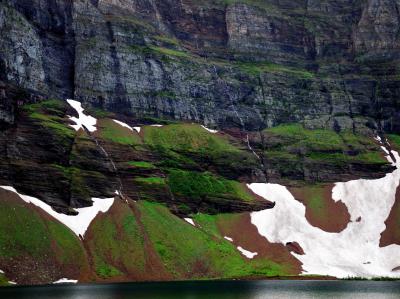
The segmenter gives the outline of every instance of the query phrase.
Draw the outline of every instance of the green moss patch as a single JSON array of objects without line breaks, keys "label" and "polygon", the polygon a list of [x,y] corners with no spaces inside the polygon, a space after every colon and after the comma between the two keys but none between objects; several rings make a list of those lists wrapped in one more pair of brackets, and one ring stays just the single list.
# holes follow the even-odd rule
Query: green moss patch
[{"label": "green moss patch", "polygon": [[199,125],[187,124],[173,124],[161,128],[153,127],[144,127],[144,140],[146,144],[156,147],[161,147],[178,151],[237,151],[237,149],[231,144],[227,138],[219,135],[209,133]]},{"label": "green moss patch", "polygon": [[23,202],[17,204],[17,199],[13,200],[8,199],[9,194],[2,192],[2,196],[0,212],[0,260],[5,264],[9,264],[23,269],[31,265],[31,260],[35,260],[35,273],[41,274],[41,277],[35,277],[30,279],[43,279],[45,283],[51,281],[54,271],[64,271],[79,276],[80,271],[87,265],[85,258],[84,250],[75,234],[62,224],[43,213],[39,213],[36,209],[29,207]]},{"label": "green moss patch", "polygon": [[394,134],[388,134],[388,136],[387,136],[389,140],[389,142],[391,142],[394,147],[400,150],[400,135]]},{"label": "green moss patch", "polygon": [[177,46],[179,45],[179,41],[175,38],[170,37],[162,35],[158,35],[160,36],[155,36],[155,39],[161,42],[171,45]]},{"label": "green moss patch", "polygon": [[114,205],[108,213],[94,220],[86,234],[85,241],[92,257],[94,265],[94,270],[97,276],[103,279],[107,279],[122,276],[140,275],[145,269],[145,257],[143,237],[139,229],[137,220],[128,206],[122,205]]},{"label": "green moss patch", "polygon": [[317,161],[336,164],[357,163],[386,164],[387,162],[382,156],[379,148],[370,137],[354,134],[347,131],[337,133],[332,130],[322,129],[312,130],[306,129],[300,124],[287,124],[264,130],[264,134],[271,140],[265,153],[267,157],[274,158],[282,158],[290,160],[294,160],[295,156],[302,157]]},{"label": "green moss patch", "polygon": [[165,185],[165,178],[159,177],[145,177],[141,178],[136,178],[135,181],[138,182],[150,185]]},{"label": "green moss patch", "polygon": [[321,218],[328,217],[324,197],[324,189],[317,186],[311,186],[313,187],[308,187],[305,192],[305,198],[304,198],[306,206],[310,209],[312,214],[319,218]]},{"label": "green moss patch", "polygon": [[207,169],[212,165],[213,170],[229,178],[235,178],[247,172],[251,168],[257,167],[259,163],[252,154],[244,150],[230,137],[219,134],[213,134],[198,125],[190,124],[175,124],[165,126],[161,128],[149,127],[144,127],[144,142],[153,150],[159,153],[164,158],[157,166],[164,168]]},{"label": "green moss patch", "polygon": [[97,119],[110,118],[111,118],[115,115],[112,112],[106,111],[100,108],[90,107],[89,108],[85,110],[85,113],[94,117]]},{"label": "green moss patch", "polygon": [[[201,279],[230,278],[243,277],[255,275],[260,276],[273,276],[286,274],[284,265],[279,265],[271,261],[265,260],[263,261],[249,260],[242,256],[232,243],[227,241],[214,229],[210,232],[204,229],[208,227],[215,227],[213,216],[204,216],[203,221],[198,222],[202,227],[202,229],[195,228],[179,218],[171,214],[167,208],[159,204],[146,202],[140,202],[140,208],[143,224],[155,248],[167,270],[172,274],[175,279]],[[200,220],[201,216],[196,217],[196,221]]]},{"label": "green moss patch", "polygon": [[31,210],[26,208],[22,205],[18,205],[6,203],[2,203],[0,211],[0,256],[7,258],[14,258],[19,256],[28,255],[34,258],[41,259],[45,253],[51,254],[49,251],[51,242],[51,238],[46,226],[46,222],[38,214]]},{"label": "green moss patch", "polygon": [[10,286],[9,281],[5,275],[0,273],[0,287],[5,286],[9,286],[9,284]]},{"label": "green moss patch", "polygon": [[203,173],[178,170],[170,170],[167,182],[172,192],[176,195],[182,197],[187,197],[193,199],[200,199],[207,196],[214,196],[216,197],[226,195],[230,195],[239,199],[239,200],[250,201],[254,198],[245,190],[244,186],[237,182],[218,177],[210,173]]},{"label": "green moss patch", "polygon": [[137,168],[149,169],[153,169],[156,168],[155,165],[149,162],[143,161],[131,161],[127,162],[127,165]]},{"label": "green moss patch", "polygon": [[128,129],[116,123],[110,119],[102,119],[98,121],[99,135],[104,139],[115,143],[127,145],[132,145],[130,146],[141,144],[141,140],[139,135],[135,132]]},{"label": "green moss patch", "polygon": [[189,53],[174,49],[162,47],[154,46],[150,46],[150,49],[156,53],[168,56],[176,57],[181,58],[190,58],[191,56]]},{"label": "green moss patch", "polygon": [[68,139],[74,138],[75,132],[72,128],[68,126],[68,121],[65,117],[65,112],[67,108],[66,103],[62,101],[56,100],[49,100],[41,102],[27,105],[23,105],[23,110],[27,113],[28,117],[42,126],[48,128],[60,138],[70,138]]},{"label": "green moss patch", "polygon": [[290,75],[306,79],[310,79],[314,78],[314,74],[308,71],[303,69],[286,66],[272,63],[268,62],[238,62],[234,65],[242,71],[250,75],[254,76],[258,76],[263,73],[279,73],[290,74]]}]

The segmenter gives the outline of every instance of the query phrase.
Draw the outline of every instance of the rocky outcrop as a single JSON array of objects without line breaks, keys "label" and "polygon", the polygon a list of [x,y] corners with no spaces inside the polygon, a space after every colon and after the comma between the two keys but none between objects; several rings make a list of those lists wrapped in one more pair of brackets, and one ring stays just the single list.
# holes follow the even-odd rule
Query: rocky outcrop
[{"label": "rocky outcrop", "polygon": [[[190,151],[173,152],[144,142],[145,138],[115,123],[109,118],[99,119],[97,133],[92,133],[82,130],[76,132],[69,126],[71,122],[67,116],[75,113],[66,102],[57,100],[37,101],[41,98],[29,97],[24,101],[19,98],[24,92],[4,84],[2,90],[5,96],[4,103],[9,103],[2,108],[2,129],[0,133],[0,185],[13,186],[21,193],[39,198],[49,204],[57,211],[65,213],[74,213],[71,208],[87,207],[92,204],[91,198],[113,197],[117,191],[134,200],[148,200],[162,202],[168,205],[176,214],[185,215],[193,211],[200,211],[209,213],[260,210],[273,207],[273,203],[254,197],[250,194],[241,195],[241,190],[246,188],[233,180],[250,182],[256,172],[261,172],[250,154],[240,147],[232,153],[232,157],[224,151],[213,153]],[[191,194],[175,194],[171,190],[171,183],[167,184],[170,169],[181,168],[190,180],[192,175],[209,180],[218,188],[219,184],[227,184],[225,188],[203,193],[198,199]],[[221,141],[217,138],[213,142],[223,142],[229,149],[233,148],[222,136]],[[244,165],[238,164],[235,159],[249,160]],[[201,126],[196,126],[196,132],[207,133]],[[120,139],[112,139],[119,134],[122,134]],[[163,166],[166,161],[172,165]]]},{"label": "rocky outcrop", "polygon": [[51,97],[65,98],[73,96],[74,67],[74,34],[72,30],[72,1],[60,1],[54,0],[50,1],[36,0],[29,3],[25,1],[11,0],[0,4],[0,26],[1,36],[0,41],[2,45],[0,53],[0,65],[2,69],[3,78],[22,87],[31,89]]}]

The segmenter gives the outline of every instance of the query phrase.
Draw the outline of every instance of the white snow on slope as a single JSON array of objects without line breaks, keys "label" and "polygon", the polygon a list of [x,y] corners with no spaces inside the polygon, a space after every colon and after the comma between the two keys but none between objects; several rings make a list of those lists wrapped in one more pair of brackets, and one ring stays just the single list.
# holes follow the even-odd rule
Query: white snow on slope
[{"label": "white snow on slope", "polygon": [[75,109],[78,114],[78,118],[70,116],[69,115],[69,119],[76,123],[75,124],[70,126],[75,129],[77,131],[82,128],[82,129],[86,128],[89,132],[95,132],[97,128],[96,127],[97,121],[98,120],[93,117],[85,114],[82,106],[80,102],[74,100],[68,99],[67,101],[71,107]]},{"label": "white snow on slope", "polygon": [[[256,212],[251,214],[251,221],[258,229],[259,233],[271,242],[276,243],[298,242],[304,251],[305,255],[292,254],[298,258],[303,264],[304,273],[312,274],[329,275],[341,278],[348,277],[400,277],[400,273],[391,271],[400,265],[400,245],[391,245],[383,248],[379,248],[380,234],[386,229],[385,222],[395,201],[395,195],[400,179],[400,158],[397,152],[391,151],[396,159],[397,170],[380,179],[372,180],[361,179],[343,183],[336,183],[333,189],[333,200],[337,201],[341,200],[348,208],[352,221],[345,230],[339,233],[329,233],[310,225],[305,217],[305,206],[296,200],[286,187],[275,184],[252,184],[248,187],[257,194],[271,201],[275,201],[276,205],[273,209]],[[355,222],[358,217],[362,217],[360,222]],[[391,157],[386,158],[393,163]]]},{"label": "white snow on slope", "polygon": [[217,130],[213,130],[208,128],[203,125],[201,125],[202,128],[213,134],[219,133],[218,132]]},{"label": "white snow on slope", "polygon": [[134,130],[138,132],[136,133],[140,133],[141,129],[141,127],[132,127],[125,123],[117,120],[113,119],[114,122],[118,124],[131,130],[132,131]]},{"label": "white snow on slope", "polygon": [[184,218],[185,221],[194,226],[196,226],[193,220],[194,219],[188,218]]},{"label": "white snow on slope", "polygon": [[53,284],[75,284],[79,281],[77,280],[73,280],[65,278],[63,278],[57,281],[53,282]]},{"label": "white snow on slope", "polygon": [[157,124],[154,124],[149,126],[153,127],[163,127],[163,125]]},{"label": "white snow on slope", "polygon": [[259,254],[256,252],[254,253],[244,249],[242,247],[238,246],[237,249],[245,256],[249,259],[252,259],[257,255]]},{"label": "white snow on slope", "polygon": [[78,237],[81,236],[83,237],[86,231],[90,224],[100,211],[101,212],[106,213],[110,209],[114,202],[114,198],[102,199],[96,198],[92,198],[93,202],[93,206],[84,208],[75,209],[79,214],[75,216],[71,215],[67,215],[54,211],[49,205],[42,201],[36,198],[20,194],[12,187],[6,186],[0,186],[0,188],[16,193],[21,199],[28,203],[31,203],[47,212],[50,215],[71,229]]},{"label": "white snow on slope", "polygon": [[127,124],[118,120],[114,119],[113,120],[113,121],[123,127],[127,128],[132,131],[133,131],[133,128]]},{"label": "white snow on slope", "polygon": [[224,239],[229,240],[227,241],[233,242],[233,239],[229,237],[225,236],[224,235]]}]

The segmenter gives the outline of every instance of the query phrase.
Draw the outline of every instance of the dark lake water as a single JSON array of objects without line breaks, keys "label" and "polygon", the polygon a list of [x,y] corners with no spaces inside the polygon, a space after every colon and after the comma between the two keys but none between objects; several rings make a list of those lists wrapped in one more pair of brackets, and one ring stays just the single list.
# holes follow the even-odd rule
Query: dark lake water
[{"label": "dark lake water", "polygon": [[0,299],[7,299],[113,299],[156,299],[160,298],[175,299],[263,299],[275,298],[284,299],[289,298],[293,299],[312,298],[336,298],[367,299],[400,298],[400,281],[380,282],[376,281],[261,281],[247,282],[231,281],[229,282],[193,282],[171,283],[141,283],[97,285],[56,286],[36,287],[20,287],[0,289]]}]

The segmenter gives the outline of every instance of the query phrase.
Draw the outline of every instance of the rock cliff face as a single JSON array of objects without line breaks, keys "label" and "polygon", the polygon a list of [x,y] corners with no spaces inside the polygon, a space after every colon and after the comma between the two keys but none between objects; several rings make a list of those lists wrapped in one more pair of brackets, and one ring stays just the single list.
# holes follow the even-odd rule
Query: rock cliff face
[{"label": "rock cliff face", "polygon": [[396,132],[400,132],[399,115],[399,4],[396,0],[334,1],[305,1],[249,0],[161,1],[153,0],[135,1],[51,1],[37,0],[28,4],[24,1],[8,0],[0,5],[0,20],[1,42],[0,63],[3,79],[47,95],[60,98],[73,97],[93,106],[138,117],[160,117],[201,122],[223,128],[234,127],[250,130],[258,130],[283,123],[303,121],[310,127],[352,129],[358,131],[373,128]]}]

